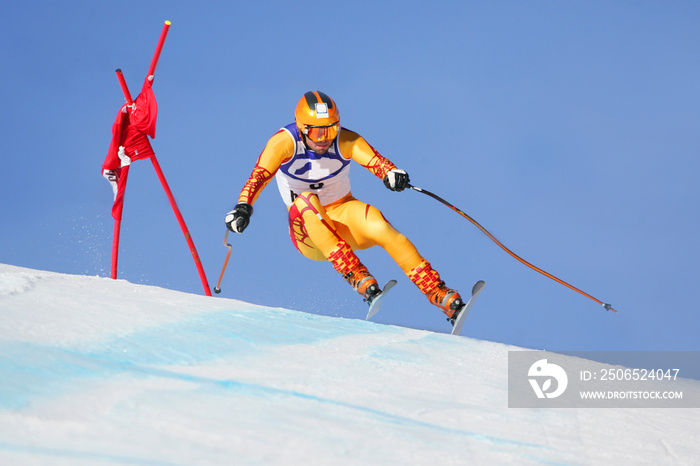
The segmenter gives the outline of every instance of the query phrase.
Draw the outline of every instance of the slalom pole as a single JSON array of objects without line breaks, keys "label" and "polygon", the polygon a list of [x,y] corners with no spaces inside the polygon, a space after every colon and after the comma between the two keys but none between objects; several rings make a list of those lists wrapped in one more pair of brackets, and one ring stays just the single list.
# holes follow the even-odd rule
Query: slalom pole
[{"label": "slalom pole", "polygon": [[[210,288],[197,251],[188,229],[167,182],[154,153],[150,158],[159,179],[165,191],[179,224],[188,244],[201,280],[204,289],[205,295],[211,296]],[[171,25],[171,21],[165,21],[147,75],[147,79],[153,80],[157,64],[166,38]]]},{"label": "slalom pole", "polygon": [[117,278],[118,257],[120,234],[121,220],[117,220],[115,219],[113,235],[112,255],[111,270],[111,278],[116,280]]},{"label": "slalom pole", "polygon": [[539,268],[525,260],[513,252],[503,244],[473,218],[461,210],[439,196],[431,192],[409,184],[407,187],[418,192],[425,194],[435,199],[456,212],[468,220],[478,228],[500,247],[510,255],[521,263],[534,270],[584,296],[603,306],[606,310],[610,311],[617,312],[610,304],[605,303],[574,286]]},{"label": "slalom pole", "polygon": [[228,249],[228,251],[222,268],[221,273],[214,291],[218,295],[221,291],[220,287],[231,253],[232,249],[232,245],[228,241],[229,230],[227,228],[224,238],[224,244]]},{"label": "slalom pole", "polygon": [[201,280],[204,290],[206,296],[211,296],[211,292],[209,288],[208,282],[200,259],[193,241],[180,211],[155,155],[154,153],[150,158],[152,162],[158,177],[165,191],[172,208],[177,218],[179,224],[188,244]]},{"label": "slalom pole", "polygon": [[148,71],[147,78],[153,76],[154,76],[155,71],[162,49],[171,24],[171,21],[165,21],[157,46]]},{"label": "slalom pole", "polygon": [[[115,219],[113,235],[112,260],[111,267],[111,279],[117,279],[118,271],[118,260],[121,224],[121,216],[123,209],[123,201],[119,206],[118,219]],[[116,74],[125,98],[127,105],[133,105],[133,101],[121,69],[117,69]],[[126,183],[126,177],[128,174],[128,166],[122,168],[122,172],[121,176],[125,178],[123,182]]]},{"label": "slalom pole", "polygon": [[[150,158],[159,179],[174,212],[190,249],[204,289],[205,295],[211,296],[211,291],[197,251],[182,215],[179,209],[158,161],[154,153]],[[166,20],[149,69],[148,79],[152,81],[158,60],[171,23]],[[115,253],[118,254],[119,231],[121,221],[115,221],[115,234],[113,242],[113,257],[112,270],[113,278],[116,278],[116,265],[117,261]],[[127,84],[120,69],[117,69],[117,76],[128,104],[133,103]]]},{"label": "slalom pole", "polygon": [[132,105],[133,104],[133,100],[132,98],[124,77],[121,69],[117,69],[116,72],[119,82],[125,98],[128,105]]},{"label": "slalom pole", "polygon": [[126,186],[128,179],[129,167],[128,165],[121,168],[121,171],[119,183],[123,184],[124,188],[121,194],[122,195],[122,199],[118,207],[118,210],[114,225],[112,254],[111,275],[111,279],[117,279],[117,273],[119,249],[120,235],[122,213],[124,205],[124,201]]}]

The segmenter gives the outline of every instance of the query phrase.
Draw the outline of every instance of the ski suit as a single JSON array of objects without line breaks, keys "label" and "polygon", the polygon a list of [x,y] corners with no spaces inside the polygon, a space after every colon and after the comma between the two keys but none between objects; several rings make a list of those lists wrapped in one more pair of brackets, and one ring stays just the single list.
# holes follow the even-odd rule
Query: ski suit
[{"label": "ski suit", "polygon": [[326,154],[318,154],[307,148],[296,126],[293,122],[283,128],[270,138],[240,194],[238,202],[252,205],[266,185],[275,177],[281,196],[289,210],[289,231],[292,242],[302,255],[313,260],[329,260],[337,271],[345,275],[360,262],[353,251],[379,246],[386,250],[408,277],[425,293],[435,288],[441,281],[439,275],[419,253],[411,241],[395,229],[376,208],[354,198],[350,189],[349,173],[352,159],[382,180],[395,165],[382,156],[357,133],[343,127]]}]

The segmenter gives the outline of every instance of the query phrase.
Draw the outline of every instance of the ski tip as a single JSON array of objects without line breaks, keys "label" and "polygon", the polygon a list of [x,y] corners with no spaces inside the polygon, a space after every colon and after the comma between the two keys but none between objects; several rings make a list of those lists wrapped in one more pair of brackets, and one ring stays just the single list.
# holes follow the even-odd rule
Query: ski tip
[{"label": "ski tip", "polygon": [[482,280],[478,280],[474,285],[472,289],[472,294],[474,294],[479,291],[486,286],[486,282]]}]

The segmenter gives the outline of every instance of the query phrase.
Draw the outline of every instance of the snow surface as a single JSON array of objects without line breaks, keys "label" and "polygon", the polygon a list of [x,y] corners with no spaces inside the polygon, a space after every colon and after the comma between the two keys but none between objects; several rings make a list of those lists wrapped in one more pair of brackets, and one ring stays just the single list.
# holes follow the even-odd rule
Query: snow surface
[{"label": "snow surface", "polygon": [[[235,300],[194,295],[104,278],[59,274],[0,264],[0,464],[177,464],[699,464],[700,447],[698,443],[699,409],[509,409],[507,405],[507,353],[518,348],[491,342],[277,308],[262,307]],[[688,389],[700,390],[700,382],[690,380]]]}]

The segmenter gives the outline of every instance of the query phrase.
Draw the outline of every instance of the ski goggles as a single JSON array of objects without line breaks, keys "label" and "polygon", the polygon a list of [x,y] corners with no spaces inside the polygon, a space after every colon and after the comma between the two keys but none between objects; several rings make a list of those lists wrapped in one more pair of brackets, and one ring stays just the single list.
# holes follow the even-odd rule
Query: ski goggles
[{"label": "ski goggles", "polygon": [[339,122],[329,125],[322,126],[304,125],[304,134],[310,139],[314,141],[323,141],[334,140],[337,136],[339,132],[340,128]]}]

